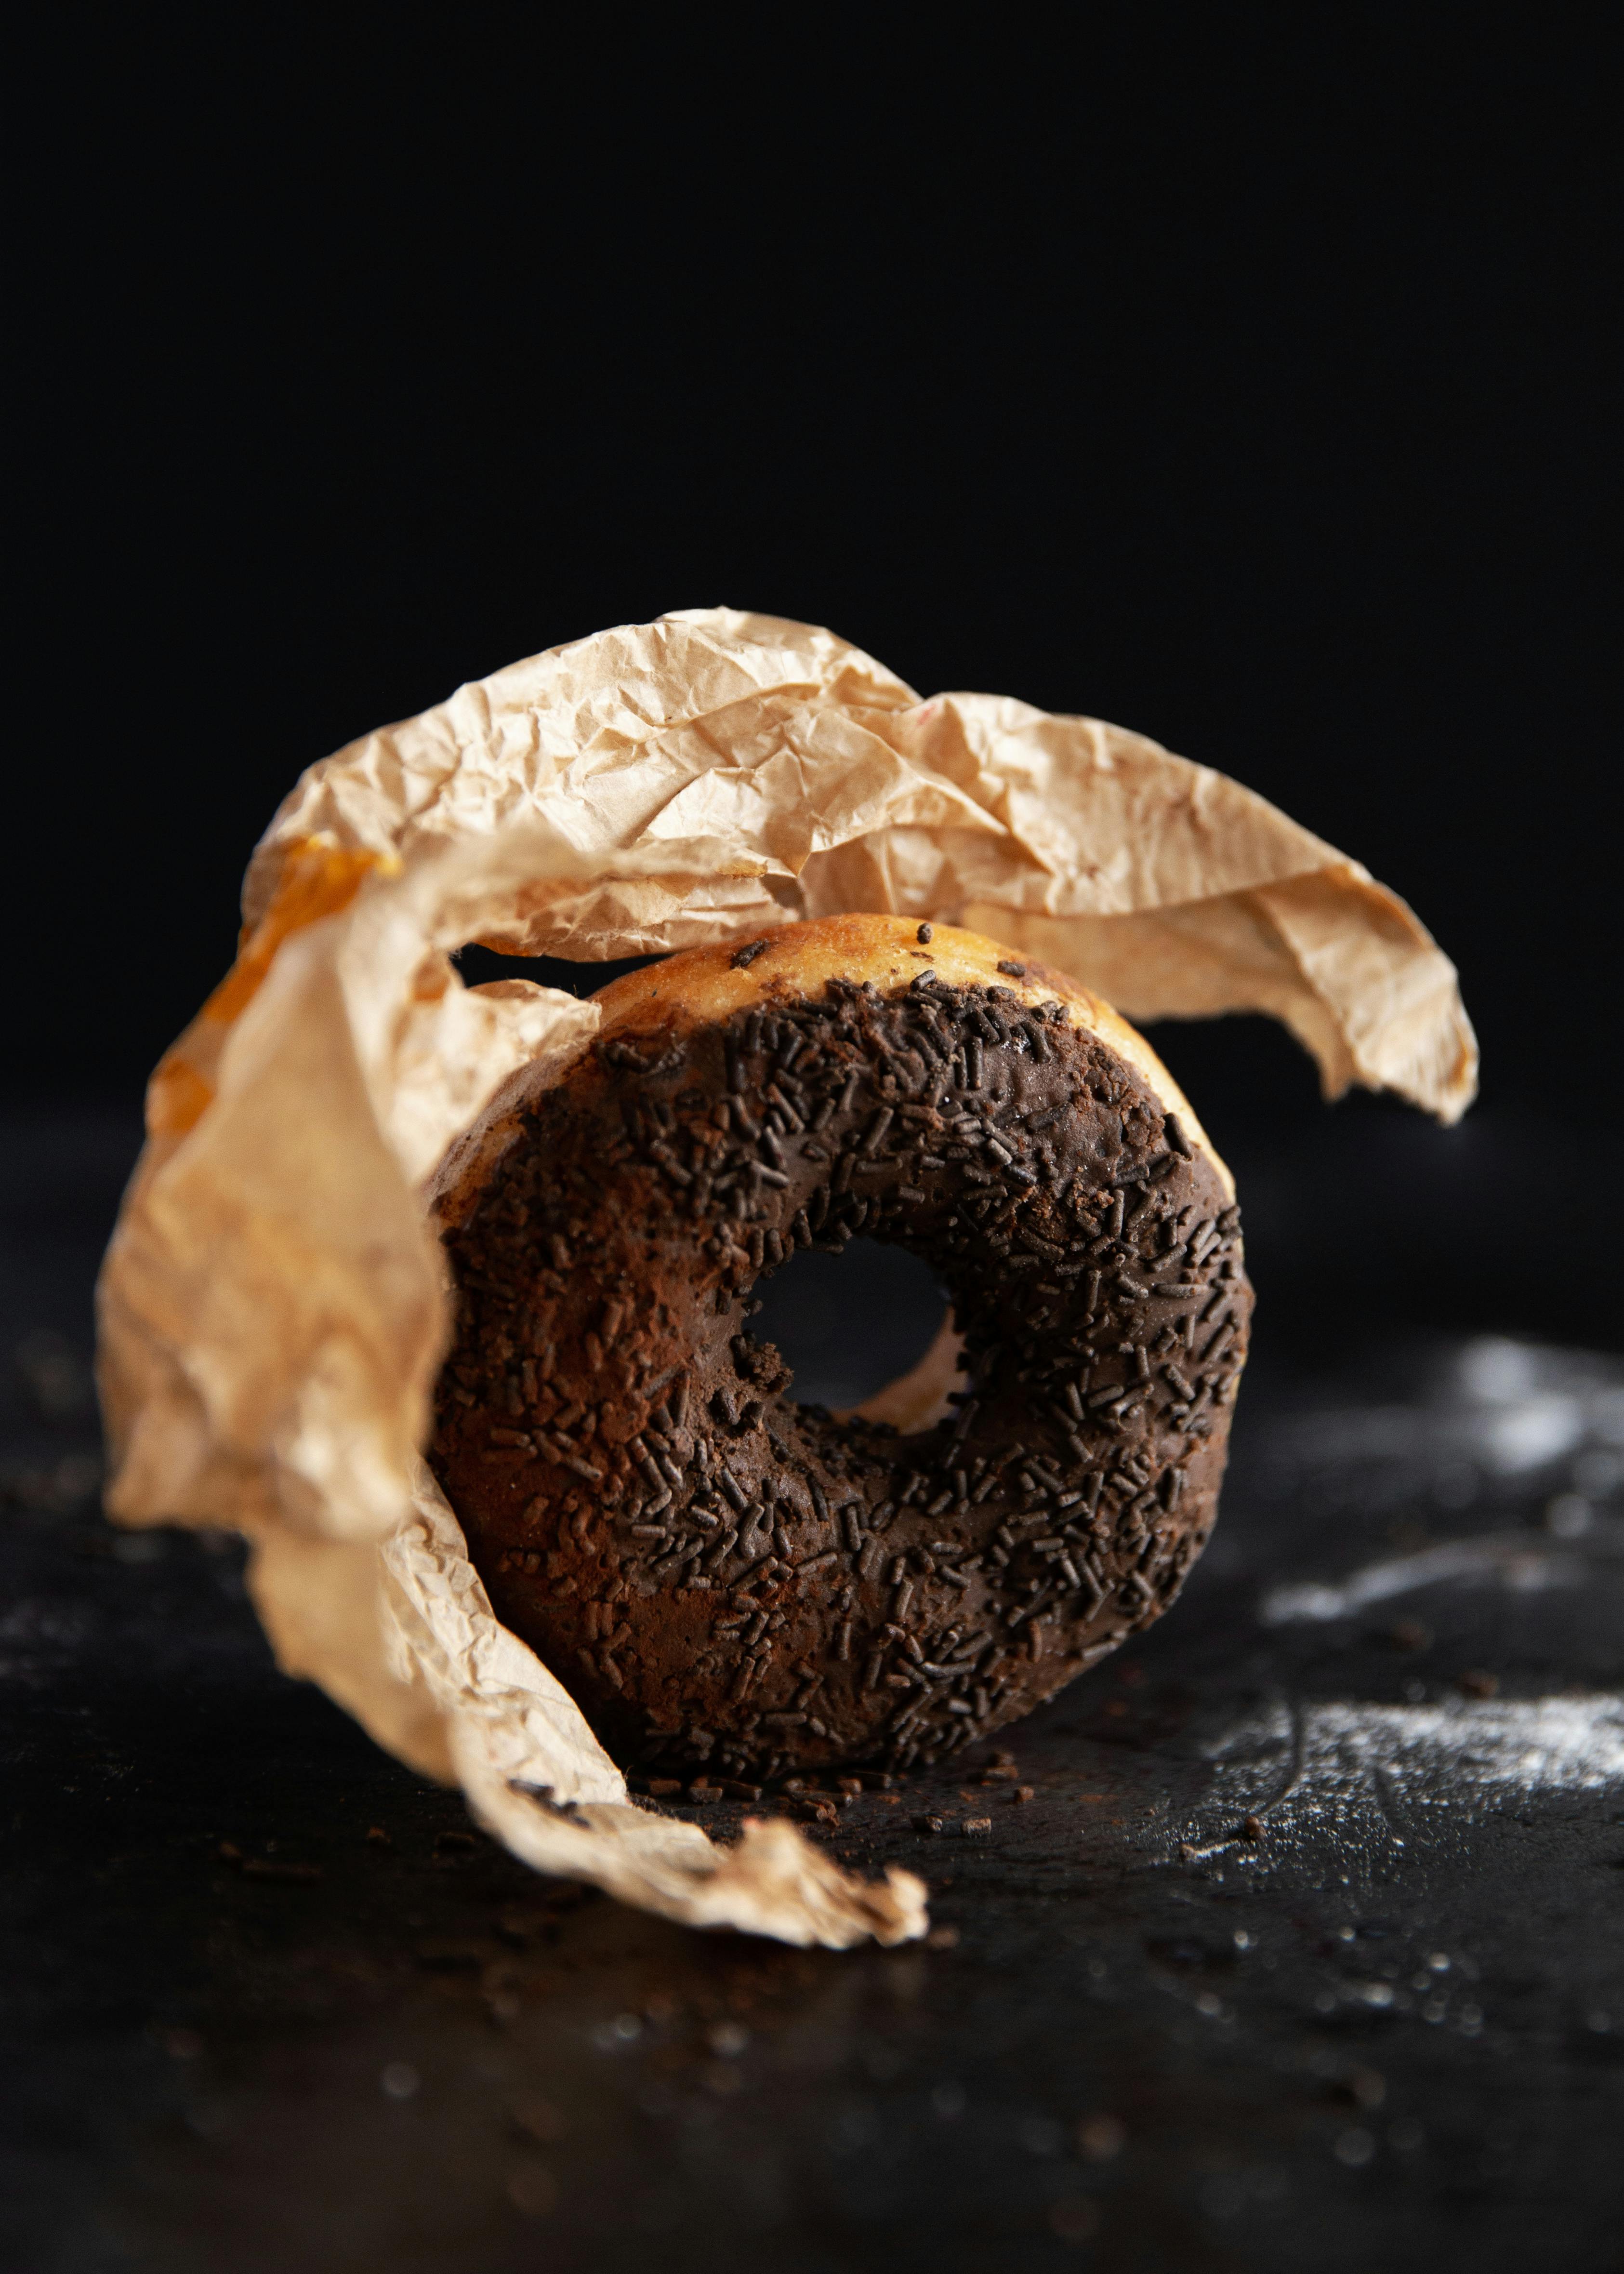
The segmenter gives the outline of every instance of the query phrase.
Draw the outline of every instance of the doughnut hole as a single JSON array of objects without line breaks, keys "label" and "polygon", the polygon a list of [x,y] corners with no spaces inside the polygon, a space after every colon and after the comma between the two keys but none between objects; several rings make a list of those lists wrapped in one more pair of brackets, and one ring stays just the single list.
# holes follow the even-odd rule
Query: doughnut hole
[{"label": "doughnut hole", "polygon": [[857,1408],[921,1362],[941,1329],[949,1297],[930,1265],[901,1246],[859,1237],[838,1255],[816,1251],[799,1251],[756,1285],[761,1308],[749,1323],[757,1340],[774,1344],[794,1377],[789,1394],[801,1405],[822,1405],[838,1412]]}]

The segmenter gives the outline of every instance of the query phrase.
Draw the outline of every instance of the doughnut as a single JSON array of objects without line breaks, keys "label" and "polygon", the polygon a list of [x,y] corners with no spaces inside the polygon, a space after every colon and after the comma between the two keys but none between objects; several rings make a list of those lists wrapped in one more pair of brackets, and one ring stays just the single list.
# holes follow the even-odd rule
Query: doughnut
[{"label": "doughnut", "polygon": [[[456,1299],[452,1344],[440,1379],[429,1457],[500,1620],[560,1676],[616,1760],[649,1773],[698,1764],[754,1781],[818,1767],[906,1768],[973,1743],[1023,1714],[1161,1614],[1175,1597],[1213,1524],[1252,1306],[1230,1178],[1170,1078],[1139,1035],[1074,982],[963,930],[850,915],[675,954],[605,988],[592,1044],[543,1087],[519,1081],[443,1164],[433,1200]],[[780,1353],[749,1332],[759,1283],[802,1246],[838,1250],[856,1233],[904,1246],[934,1268],[952,1305],[959,1385],[916,1426],[796,1404]]]}]

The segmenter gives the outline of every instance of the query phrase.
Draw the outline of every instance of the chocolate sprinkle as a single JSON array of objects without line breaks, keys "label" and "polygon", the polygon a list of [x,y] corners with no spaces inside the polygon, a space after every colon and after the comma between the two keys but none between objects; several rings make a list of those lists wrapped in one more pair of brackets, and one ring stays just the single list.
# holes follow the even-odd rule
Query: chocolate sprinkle
[{"label": "chocolate sprinkle", "polygon": [[[868,1763],[896,1770],[973,1743],[1022,1714],[1168,1607],[1211,1527],[1251,1308],[1235,1211],[1216,1172],[1127,1061],[1053,1007],[925,975],[890,991],[838,978],[812,997],[774,977],[767,1001],[720,1024],[694,1024],[655,999],[530,1107],[446,1239],[460,1297],[430,1455],[500,1618],[560,1673],[609,1750],[625,1764],[702,1764],[756,1784],[793,1767]],[[796,1404],[784,1359],[748,1329],[756,1280],[804,1245],[838,1252],[857,1229],[921,1255],[951,1291],[968,1377],[947,1420],[914,1435]],[[758,940],[729,959],[745,968],[771,943]]]}]

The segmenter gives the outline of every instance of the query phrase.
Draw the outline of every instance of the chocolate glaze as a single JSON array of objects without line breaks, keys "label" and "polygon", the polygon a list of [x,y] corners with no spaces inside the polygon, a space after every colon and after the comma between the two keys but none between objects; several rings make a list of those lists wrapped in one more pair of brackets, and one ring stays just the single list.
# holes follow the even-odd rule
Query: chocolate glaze
[{"label": "chocolate glaze", "polygon": [[[816,999],[775,980],[772,1000],[728,1020],[607,1040],[530,1109],[447,1242],[459,1291],[455,1340],[441,1377],[431,1459],[501,1619],[557,1672],[617,1759],[655,1767],[701,1761],[740,1775],[857,1761],[903,1767],[973,1742],[1026,1712],[1169,1604],[1212,1525],[1251,1310],[1235,1210],[1217,1172],[1127,1062],[1053,1003],[1027,1008],[1004,988],[943,986],[929,973],[891,992],[836,980]],[[745,1327],[755,1283],[801,1245],[838,1248],[859,1231],[923,1256],[951,1291],[969,1376],[952,1419],[914,1436],[793,1403],[783,1359]]]}]

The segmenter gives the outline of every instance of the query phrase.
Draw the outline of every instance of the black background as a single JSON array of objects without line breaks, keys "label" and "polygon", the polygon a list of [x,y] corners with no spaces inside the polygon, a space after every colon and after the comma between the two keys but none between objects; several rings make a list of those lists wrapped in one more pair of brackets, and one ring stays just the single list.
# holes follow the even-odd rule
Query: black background
[{"label": "black background", "polygon": [[[1238,1866],[1222,1748],[1267,1697],[1341,1712],[1583,1710],[1620,1688],[1618,1367],[1427,1338],[1438,1329],[1619,1346],[1624,1265],[1616,970],[1619,78],[1608,11],[1554,5],[1161,7],[1086,11],[573,12],[521,8],[36,11],[9,48],[14,548],[4,795],[7,972],[0,1072],[0,1652],[8,1782],[0,1871],[0,2224],[41,2274],[353,2269],[1075,2266],[1082,2212],[1101,2270],[1613,2267],[1623,2041],[1616,1786],[1489,1787],[1473,1762],[1279,1785],[1255,1871]],[[1259,1308],[1221,1527],[1176,1615],[1017,1732],[1033,1805],[983,1798],[997,1838],[936,1840],[974,1796],[921,1779],[891,1816],[842,1817],[840,1855],[926,1871],[944,1932],[929,1949],[816,1954],[678,1929],[541,1880],[470,1830],[461,1797],[408,1774],[314,1690],[275,1674],[233,1554],[177,1531],[116,1534],[99,1514],[88,1289],[136,1139],[142,1076],[230,960],[245,857],[302,766],[516,657],[620,621],[717,600],[831,623],[924,689],[986,689],[1123,721],[1265,792],[1409,898],[1456,960],[1485,1046],[1485,1103],[1452,1133],[1387,1100],[1321,1107],[1308,1060],[1260,1019],[1157,1033],[1238,1175]],[[1259,1624],[1260,1590],[1459,1539],[1505,1572],[1423,1585],[1337,1626]],[[826,1308],[845,1364],[906,1324],[875,1248]],[[1126,2119],[1122,2153],[1097,2164],[1072,2127],[1100,2111]]]},{"label": "black background", "polygon": [[[1485,1047],[1485,1128],[1515,1131],[1513,1180],[1538,1172],[1544,1139],[1592,1141],[1620,1104],[1613,990],[1618,348],[1614,66],[1601,11],[1518,9],[1181,11],[1152,7],[1084,15],[1065,32],[922,19],[893,47],[861,21],[546,17],[523,10],[54,16],[22,94],[23,528],[9,843],[17,990],[5,1059],[15,1088],[127,1097],[231,957],[237,883],[254,839],[304,764],[518,656],[614,622],[715,600],[831,623],[925,689],[983,688],[1124,721],[1270,795],[1409,898],[1456,960]],[[1237,1160],[1288,1138],[1333,1183],[1367,1142],[1408,1148],[1390,1175],[1451,1189],[1481,1140],[1322,1116],[1307,1061],[1260,1020],[1161,1037]],[[1524,1276],[1497,1298],[1473,1281],[1454,1308],[1539,1304]]]}]

